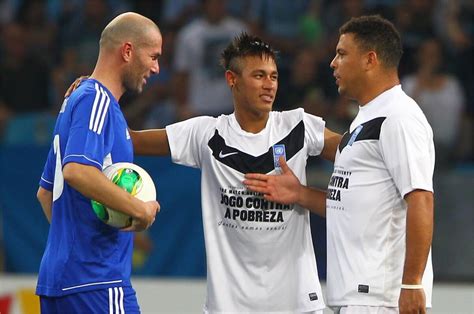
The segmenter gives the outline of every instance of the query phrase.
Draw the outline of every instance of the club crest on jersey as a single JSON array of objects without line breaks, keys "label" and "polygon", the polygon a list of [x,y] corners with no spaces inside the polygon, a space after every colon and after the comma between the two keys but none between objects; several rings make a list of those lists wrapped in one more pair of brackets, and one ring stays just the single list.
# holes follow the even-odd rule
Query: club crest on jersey
[{"label": "club crest on jersey", "polygon": [[286,162],[286,154],[285,145],[283,144],[277,144],[273,146],[273,157],[275,170],[281,172],[281,166],[279,160],[280,157],[283,156]]},{"label": "club crest on jersey", "polygon": [[352,145],[355,141],[358,135],[361,131],[363,127],[363,125],[359,125],[353,132],[349,141],[347,145],[349,146],[353,146]]}]

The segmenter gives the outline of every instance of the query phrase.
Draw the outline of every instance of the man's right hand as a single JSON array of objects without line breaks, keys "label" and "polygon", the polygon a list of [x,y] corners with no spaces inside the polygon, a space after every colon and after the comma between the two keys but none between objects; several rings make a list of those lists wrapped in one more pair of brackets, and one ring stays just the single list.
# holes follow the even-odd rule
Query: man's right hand
[{"label": "man's right hand", "polygon": [[90,77],[88,76],[79,76],[81,77],[77,78],[76,79],[69,87],[66,92],[64,96],[66,98],[70,96],[75,89],[79,86],[82,81]]},{"label": "man's right hand", "polygon": [[243,182],[249,190],[262,193],[265,199],[282,204],[291,204],[298,203],[302,187],[298,179],[289,167],[283,157],[280,157],[280,164],[282,171],[282,175],[269,175],[254,173],[249,173],[245,175],[245,179]]}]

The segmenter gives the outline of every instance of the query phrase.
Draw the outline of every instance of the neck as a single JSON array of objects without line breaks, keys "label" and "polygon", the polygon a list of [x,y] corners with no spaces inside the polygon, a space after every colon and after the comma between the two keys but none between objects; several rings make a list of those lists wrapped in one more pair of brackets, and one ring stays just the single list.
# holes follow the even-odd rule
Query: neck
[{"label": "neck", "polygon": [[116,74],[119,72],[112,70],[117,68],[115,65],[105,64],[99,60],[90,78],[97,80],[109,90],[118,102],[125,90],[122,84],[121,79],[119,75]]},{"label": "neck", "polygon": [[269,112],[261,113],[263,112],[246,112],[240,111],[236,109],[234,113],[237,121],[242,129],[247,132],[256,134],[263,130],[265,127],[269,117]]},{"label": "neck", "polygon": [[393,73],[382,73],[381,75],[373,77],[365,86],[365,89],[363,93],[357,100],[360,106],[363,106],[371,101],[377,97],[384,92],[394,87],[395,86],[400,84],[397,72]]}]

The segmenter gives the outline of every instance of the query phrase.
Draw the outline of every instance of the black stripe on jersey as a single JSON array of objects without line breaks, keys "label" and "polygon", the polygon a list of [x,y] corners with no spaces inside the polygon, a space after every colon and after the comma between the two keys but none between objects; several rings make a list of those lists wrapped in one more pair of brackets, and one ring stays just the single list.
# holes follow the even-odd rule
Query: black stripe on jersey
[{"label": "black stripe on jersey", "polygon": [[[273,151],[272,147],[269,148],[267,152],[259,156],[255,157],[239,150],[226,144],[224,138],[222,138],[216,129],[214,136],[209,140],[208,145],[212,152],[212,154],[216,160],[244,174],[252,172],[261,173],[268,173],[274,170]],[[286,160],[290,159],[304,147],[304,140],[305,128],[302,120],[298,125],[297,124],[287,136],[275,144],[284,144],[286,152]]]},{"label": "black stripe on jersey", "polygon": [[[355,138],[354,142],[358,141],[367,140],[379,140],[381,127],[383,121],[387,118],[383,117],[379,117],[368,121],[362,124],[363,127],[360,132]],[[343,137],[339,145],[339,153],[346,147],[350,140],[354,132],[358,128],[355,128],[353,132],[349,133],[348,132],[344,133]]]}]

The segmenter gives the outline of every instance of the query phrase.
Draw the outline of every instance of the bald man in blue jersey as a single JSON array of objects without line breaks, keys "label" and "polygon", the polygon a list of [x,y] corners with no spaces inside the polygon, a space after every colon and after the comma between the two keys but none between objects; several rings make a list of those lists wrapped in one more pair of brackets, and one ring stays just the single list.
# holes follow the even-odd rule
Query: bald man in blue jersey
[{"label": "bald man in blue jersey", "polygon": [[[41,178],[37,196],[46,215],[51,224],[46,248],[41,263],[36,293],[40,296],[41,313],[136,313],[140,311],[135,292],[131,285],[130,278],[133,243],[133,232],[147,229],[154,221],[160,205],[155,201],[141,202],[109,181],[102,172],[103,168],[116,162],[133,162],[133,147],[126,122],[119,105],[118,101],[125,91],[141,92],[144,84],[150,76],[159,72],[158,58],[161,54],[162,38],[160,30],[154,22],[143,16],[130,12],[119,15],[106,26],[101,35],[99,57],[94,71],[88,79],[82,81],[75,91],[65,99],[58,116],[54,132],[54,139]],[[91,206],[91,198],[109,207],[133,217],[133,225],[124,231],[108,226],[97,218]]]}]

